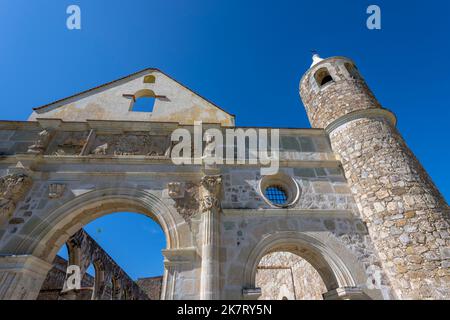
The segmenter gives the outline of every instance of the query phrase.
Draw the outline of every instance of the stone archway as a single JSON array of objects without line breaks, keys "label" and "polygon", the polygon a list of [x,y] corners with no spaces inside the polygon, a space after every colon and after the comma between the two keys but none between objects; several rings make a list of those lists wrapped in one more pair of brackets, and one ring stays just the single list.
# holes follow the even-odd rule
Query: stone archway
[{"label": "stone archway", "polygon": [[243,276],[243,282],[245,286],[243,290],[243,295],[245,299],[254,299],[258,297],[260,293],[260,288],[256,288],[256,277],[257,267],[260,261],[266,254],[280,251],[289,252],[297,255],[309,262],[319,274],[329,292],[323,295],[325,299],[368,299],[370,298],[357,288],[357,283],[354,276],[343,260],[314,233],[287,231],[285,232],[278,232],[266,235],[251,251],[246,264]]},{"label": "stone archway", "polygon": [[[166,242],[166,248],[163,252],[168,252],[180,250],[180,245],[189,248],[193,247],[193,241],[188,227],[183,219],[156,196],[146,191],[124,188],[106,189],[92,191],[69,200],[54,210],[47,213],[39,223],[31,226],[24,225],[27,230],[27,238],[20,241],[13,239],[8,244],[11,254],[2,260],[0,265],[4,271],[0,275],[0,283],[4,290],[0,294],[0,298],[4,297],[8,299],[35,299],[54,258],[61,246],[65,244],[70,237],[88,223],[103,216],[116,212],[133,212],[146,215],[159,224],[165,234]],[[162,299],[171,299],[172,290],[165,290],[172,287],[174,273],[165,269],[162,288]]]},{"label": "stone archway", "polygon": [[310,265],[307,261],[296,254],[283,251],[277,251],[269,253],[262,258],[257,268],[256,279],[256,286],[261,289],[261,295],[257,300],[323,300],[323,294],[328,291],[325,286],[321,277],[315,268]]},{"label": "stone archway", "polygon": [[[124,188],[122,189],[103,189],[90,192],[69,201],[47,215],[45,220],[40,224],[35,226],[29,233],[29,237],[38,240],[31,252],[36,256],[47,261],[52,258],[53,252],[56,248],[51,248],[55,245],[59,248],[74,233],[90,222],[105,215],[115,212],[128,211],[147,215],[160,225],[166,237],[167,249],[179,248],[180,240],[177,228],[177,224],[181,222],[180,218],[167,206],[157,197],[150,193],[140,190]],[[16,250],[19,252],[30,252],[30,245],[24,241],[18,245]]]}]

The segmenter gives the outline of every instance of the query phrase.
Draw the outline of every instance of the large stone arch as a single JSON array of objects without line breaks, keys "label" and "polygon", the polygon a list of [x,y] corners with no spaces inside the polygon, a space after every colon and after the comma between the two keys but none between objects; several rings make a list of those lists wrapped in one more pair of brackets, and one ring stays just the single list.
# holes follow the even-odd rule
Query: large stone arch
[{"label": "large stone arch", "polygon": [[151,218],[160,225],[165,234],[167,249],[172,249],[192,245],[192,237],[185,236],[181,240],[179,229],[185,221],[176,212],[156,196],[149,192],[142,190],[127,188],[112,188],[92,191],[71,199],[45,216],[40,223],[32,227],[27,235],[27,239],[17,244],[13,254],[31,254],[46,261],[51,261],[59,248],[77,231],[90,222],[96,219],[111,213],[127,211],[143,214]]},{"label": "large stone arch", "polygon": [[[159,224],[165,234],[166,242],[165,252],[180,249],[194,247],[193,238],[189,227],[183,218],[172,208],[155,195],[144,190],[129,188],[110,188],[91,191],[67,201],[52,211],[45,214],[39,222],[31,226],[23,225],[26,230],[26,236],[20,242],[14,239],[6,245],[12,264],[17,265],[14,257],[24,257],[19,268],[23,268],[23,273],[15,267],[14,278],[7,284],[12,292],[4,293],[9,299],[34,299],[39,291],[40,286],[56,255],[59,250],[73,234],[95,219],[116,212],[133,212],[146,215]],[[164,293],[166,286],[173,286],[173,274],[165,270],[163,282],[163,297],[170,300],[171,296]],[[29,268],[33,269],[33,274],[29,273]]]},{"label": "large stone arch", "polygon": [[244,299],[246,294],[245,288],[256,288],[256,277],[257,267],[260,261],[266,254],[279,251],[284,251],[296,254],[310,263],[317,271],[321,277],[328,291],[334,293],[338,290],[348,290],[352,291],[352,298],[369,298],[361,290],[357,289],[358,282],[357,277],[348,264],[353,262],[343,260],[338,253],[325,242],[322,235],[315,232],[282,231],[266,234],[249,253],[243,274],[244,292]]}]

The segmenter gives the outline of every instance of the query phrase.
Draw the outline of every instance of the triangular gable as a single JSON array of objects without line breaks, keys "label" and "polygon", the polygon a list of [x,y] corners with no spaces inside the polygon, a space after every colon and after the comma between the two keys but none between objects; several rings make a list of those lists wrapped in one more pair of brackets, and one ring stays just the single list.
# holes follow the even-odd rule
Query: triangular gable
[{"label": "triangular gable", "polygon": [[[53,119],[59,119],[66,121],[106,120],[139,121],[176,122],[181,124],[190,125],[197,121],[202,121],[206,123],[216,123],[226,126],[234,126],[234,115],[230,114],[156,68],[148,68],[119,79],[77,94],[34,109],[28,120],[33,121],[40,118]],[[142,95],[154,97],[154,106],[152,112],[139,112],[133,111],[134,101]]]}]

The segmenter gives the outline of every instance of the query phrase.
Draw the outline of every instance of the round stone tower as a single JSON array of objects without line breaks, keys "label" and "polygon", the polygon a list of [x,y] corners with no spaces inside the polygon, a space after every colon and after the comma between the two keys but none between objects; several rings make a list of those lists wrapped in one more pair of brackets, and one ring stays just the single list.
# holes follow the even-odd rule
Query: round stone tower
[{"label": "round stone tower", "polygon": [[382,263],[382,266],[398,299],[450,299],[450,210],[445,200],[419,162],[407,146],[396,128],[396,118],[391,112],[381,106],[365,82],[352,60],[342,57],[323,59],[314,54],[312,66],[300,81],[300,94],[308,115],[312,127],[325,129],[329,135],[333,150],[342,164],[345,174],[361,213],[361,217],[366,223],[372,240]]}]

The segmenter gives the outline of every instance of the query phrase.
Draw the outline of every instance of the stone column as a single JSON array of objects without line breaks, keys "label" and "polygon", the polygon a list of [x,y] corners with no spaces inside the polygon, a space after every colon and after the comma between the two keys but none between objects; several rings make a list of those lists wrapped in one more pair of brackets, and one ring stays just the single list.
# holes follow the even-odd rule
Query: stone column
[{"label": "stone column", "polygon": [[164,269],[163,281],[161,289],[161,295],[160,299],[163,300],[174,300],[175,284],[176,274],[177,276],[176,268],[173,264],[168,262],[164,262]]},{"label": "stone column", "polygon": [[50,270],[53,265],[49,263],[31,255],[24,255],[20,256],[4,256],[0,257],[0,300],[35,300],[38,296],[40,290],[49,270]]},{"label": "stone column", "polygon": [[212,300],[219,299],[219,259],[218,255],[219,231],[219,214],[221,209],[220,204],[221,189],[222,183],[220,175],[206,175],[201,179],[200,194],[200,207],[202,214],[203,233],[202,236],[202,250],[201,273],[201,282],[200,299],[205,300]]}]

